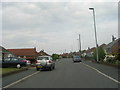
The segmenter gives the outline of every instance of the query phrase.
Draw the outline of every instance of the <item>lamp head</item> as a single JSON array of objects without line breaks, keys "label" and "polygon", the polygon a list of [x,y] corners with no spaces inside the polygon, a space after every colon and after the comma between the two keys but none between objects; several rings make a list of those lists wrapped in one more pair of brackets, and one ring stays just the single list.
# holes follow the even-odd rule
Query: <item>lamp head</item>
[{"label": "lamp head", "polygon": [[94,8],[89,8],[89,10],[94,10]]}]

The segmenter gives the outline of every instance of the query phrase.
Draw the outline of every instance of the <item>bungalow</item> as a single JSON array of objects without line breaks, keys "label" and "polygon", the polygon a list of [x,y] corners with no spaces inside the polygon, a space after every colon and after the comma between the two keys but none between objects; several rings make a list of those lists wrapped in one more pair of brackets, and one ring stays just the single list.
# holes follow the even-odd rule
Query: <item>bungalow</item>
[{"label": "bungalow", "polygon": [[93,57],[93,53],[96,48],[94,47],[90,49],[89,47],[88,50],[85,51],[86,54],[84,54],[88,57]]},{"label": "bungalow", "polygon": [[63,58],[68,58],[69,57],[69,53],[64,53],[59,55]]},{"label": "bungalow", "polygon": [[37,56],[51,56],[45,52],[44,51],[44,50],[39,51],[41,52],[37,52]]},{"label": "bungalow", "polygon": [[3,60],[8,57],[18,57],[13,53],[11,52],[4,48],[5,47],[0,46],[0,60]]},{"label": "bungalow", "polygon": [[[93,54],[96,49],[96,47],[91,48],[87,47],[89,48],[87,50],[83,50],[81,55],[84,57],[86,56],[89,57],[93,57]],[[102,47],[104,50],[106,45],[107,44],[103,44],[98,47]]]},{"label": "bungalow", "polygon": [[21,49],[6,49],[9,51],[17,55],[17,57],[19,57],[27,59],[31,61],[31,62],[35,62],[37,55],[36,48],[25,48]]},{"label": "bungalow", "polygon": [[107,45],[106,46],[105,48],[106,54],[111,55],[113,55],[120,54],[119,50],[120,52],[120,38],[116,39],[118,40],[114,40]]},{"label": "bungalow", "polygon": [[82,50],[84,51],[81,51],[81,56],[84,57],[86,56],[86,50]]}]

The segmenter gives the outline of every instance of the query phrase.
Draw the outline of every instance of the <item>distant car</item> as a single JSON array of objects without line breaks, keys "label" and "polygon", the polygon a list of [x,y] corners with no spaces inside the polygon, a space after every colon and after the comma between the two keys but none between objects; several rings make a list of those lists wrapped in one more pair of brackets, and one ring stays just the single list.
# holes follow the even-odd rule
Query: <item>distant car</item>
[{"label": "distant car", "polygon": [[51,70],[55,69],[55,63],[52,58],[53,57],[47,56],[38,56],[37,60],[36,61],[36,68],[37,72],[40,68],[41,71],[43,69],[47,69]]},{"label": "distant car", "polygon": [[82,61],[80,57],[81,56],[73,56],[73,62],[81,62]]},{"label": "distant car", "polygon": [[6,59],[2,60],[2,65],[3,69],[5,67],[14,67],[19,68],[24,67],[28,64],[26,64],[26,60],[22,59],[24,58],[12,57],[8,57],[10,58],[4,58]]}]

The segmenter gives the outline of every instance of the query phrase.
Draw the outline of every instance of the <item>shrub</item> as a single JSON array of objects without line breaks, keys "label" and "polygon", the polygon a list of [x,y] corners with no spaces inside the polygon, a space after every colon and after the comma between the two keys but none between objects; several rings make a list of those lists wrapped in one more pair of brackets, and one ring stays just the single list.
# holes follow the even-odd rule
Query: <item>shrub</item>
[{"label": "shrub", "polygon": [[[98,55],[99,61],[102,61],[105,57],[105,52],[103,48],[102,47],[98,47]],[[93,57],[96,61],[97,59],[96,49],[93,53]]]},{"label": "shrub", "polygon": [[115,59],[114,61],[113,58],[109,57],[108,59],[107,57],[107,62],[110,63],[115,63]]},{"label": "shrub", "polygon": [[59,55],[57,54],[52,54],[53,61],[54,60],[59,59]]},{"label": "shrub", "polygon": [[66,56],[62,56],[62,58],[68,58]]},{"label": "shrub", "polygon": [[118,60],[114,63],[120,65],[120,61]]}]

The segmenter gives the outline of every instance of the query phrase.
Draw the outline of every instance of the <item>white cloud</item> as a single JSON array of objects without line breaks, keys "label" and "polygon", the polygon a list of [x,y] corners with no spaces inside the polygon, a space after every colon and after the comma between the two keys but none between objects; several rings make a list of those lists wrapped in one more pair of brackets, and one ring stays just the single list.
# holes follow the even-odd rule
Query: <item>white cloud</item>
[{"label": "white cloud", "polygon": [[2,4],[0,2],[0,45],[2,45]]},{"label": "white cloud", "polygon": [[[116,36],[118,32],[117,27],[117,3],[110,2],[105,3],[105,2],[100,3],[90,2],[62,2],[64,3],[56,2],[53,3],[51,2],[44,3],[46,2],[26,3],[28,2],[22,3],[10,3],[6,2],[8,3],[3,3],[3,32],[3,39],[4,43],[3,44],[4,46],[9,48],[13,47],[17,47],[21,46],[22,47],[31,47],[35,46],[39,49],[37,50],[44,49],[50,53],[65,51],[65,48],[68,52],[72,50],[74,51],[78,50],[78,44],[77,37],[78,39],[78,34],[81,34],[82,44],[82,49],[86,49],[89,47],[94,47],[95,45],[94,35],[93,20],[92,11],[89,11],[89,7],[94,7],[96,12],[96,21],[98,38],[98,42],[99,44],[106,43],[110,42],[111,36],[112,34]],[[105,33],[106,33],[109,32],[108,35],[104,34]]]},{"label": "white cloud", "polygon": [[15,0],[0,0],[3,2],[29,2],[27,1],[32,2],[119,2],[119,0],[113,0],[115,1],[111,0],[96,0],[98,1],[94,0],[20,0],[22,1]]}]

